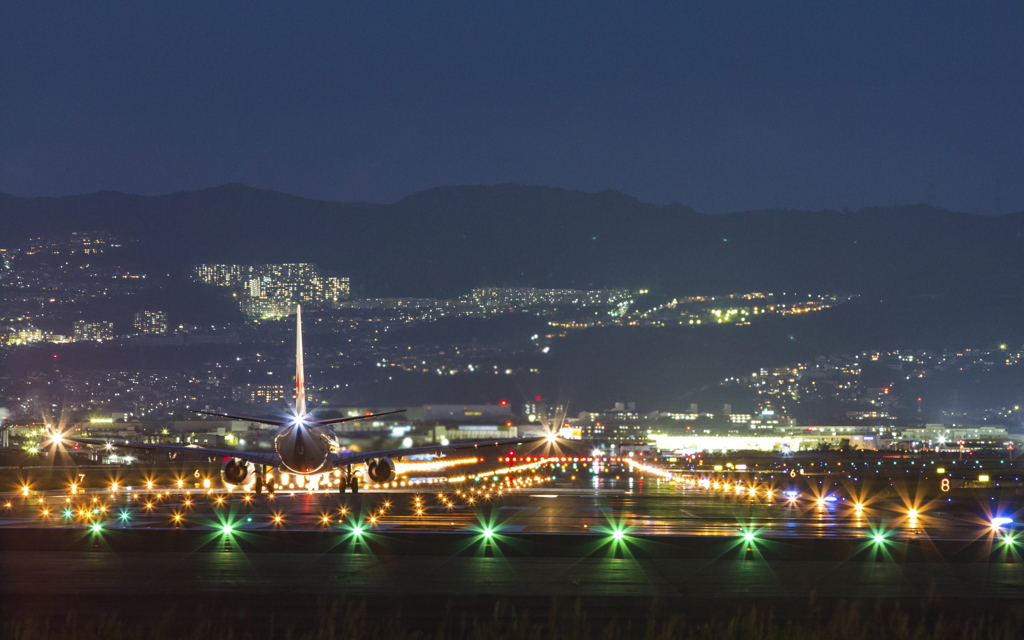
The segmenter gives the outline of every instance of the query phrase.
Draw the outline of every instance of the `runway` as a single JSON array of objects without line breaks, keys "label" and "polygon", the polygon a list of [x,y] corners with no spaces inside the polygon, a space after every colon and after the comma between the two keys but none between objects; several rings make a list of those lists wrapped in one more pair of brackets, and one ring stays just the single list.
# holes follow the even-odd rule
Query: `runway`
[{"label": "runway", "polygon": [[990,526],[994,517],[1017,518],[1019,501],[970,501],[897,499],[866,501],[860,506],[843,497],[787,496],[780,493],[725,494],[638,475],[626,477],[551,478],[526,486],[509,487],[500,483],[434,484],[340,495],[336,492],[279,492],[274,497],[213,490],[185,491],[162,485],[149,490],[90,491],[73,495],[57,491],[26,495],[0,494],[0,528],[139,530],[231,530],[241,532],[314,531],[419,532],[479,532],[486,529],[505,534],[610,534],[616,532],[640,536],[755,536],[759,539],[882,538],[889,540],[969,540],[1003,535]]},{"label": "runway", "polygon": [[678,601],[716,610],[737,602],[800,603],[808,600],[940,598],[992,608],[1024,598],[1024,563],[1015,533],[991,528],[993,514],[1015,513],[1016,504],[875,500],[858,509],[845,498],[827,502],[805,494],[792,499],[779,493],[725,494],[640,475],[572,477],[568,474],[510,487],[499,482],[439,483],[343,495],[333,492],[283,492],[273,496],[213,491],[181,491],[162,485],[149,490],[94,490],[73,495],[57,492],[0,495],[0,598],[18,611],[55,617],[69,607],[116,612],[128,616],[162,610],[168,605],[199,609],[213,602],[238,602],[256,612],[307,609],[312,598],[358,597],[400,603],[426,617],[447,601],[478,602],[482,598],[513,598],[516,602],[549,603],[551,598],[583,598],[599,611],[635,610],[635,600]]}]

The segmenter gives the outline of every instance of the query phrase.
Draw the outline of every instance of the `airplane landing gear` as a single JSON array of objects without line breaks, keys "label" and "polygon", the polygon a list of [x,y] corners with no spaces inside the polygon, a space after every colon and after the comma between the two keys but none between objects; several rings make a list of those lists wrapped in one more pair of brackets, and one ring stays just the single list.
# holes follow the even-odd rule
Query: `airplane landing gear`
[{"label": "airplane landing gear", "polygon": [[275,494],[276,485],[274,480],[272,477],[267,479],[266,484],[267,492],[270,496]]},{"label": "airplane landing gear", "polygon": [[263,492],[264,482],[262,474],[257,474],[254,483],[253,492],[258,495]]},{"label": "airplane landing gear", "polygon": [[347,465],[345,469],[343,478],[339,484],[339,493],[344,494],[348,488],[351,488],[353,494],[357,494],[359,482],[357,475],[353,474],[351,465]]}]

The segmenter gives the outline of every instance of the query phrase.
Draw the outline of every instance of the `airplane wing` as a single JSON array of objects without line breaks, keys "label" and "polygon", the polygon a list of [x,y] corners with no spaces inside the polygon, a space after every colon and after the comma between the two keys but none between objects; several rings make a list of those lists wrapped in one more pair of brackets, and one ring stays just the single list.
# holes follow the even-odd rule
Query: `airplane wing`
[{"label": "airplane wing", "polygon": [[110,446],[118,448],[128,448],[186,454],[198,456],[213,457],[232,457],[258,464],[278,466],[282,463],[277,453],[265,452],[252,452],[215,449],[198,446],[166,445],[133,443],[82,438],[65,437],[61,440],[91,445]]},{"label": "airplane wing", "polygon": [[190,409],[189,411],[200,414],[245,421],[276,426],[283,426],[287,423],[285,420],[281,419],[259,418],[217,413]]},{"label": "airplane wing", "polygon": [[433,445],[403,449],[371,451],[341,454],[333,460],[335,467],[362,463],[374,459],[384,457],[399,458],[416,455],[440,454],[451,452],[482,448],[508,446],[517,446],[527,444],[541,444],[546,443],[555,444],[562,441],[546,436],[539,437],[502,439],[468,442],[445,445]]}]

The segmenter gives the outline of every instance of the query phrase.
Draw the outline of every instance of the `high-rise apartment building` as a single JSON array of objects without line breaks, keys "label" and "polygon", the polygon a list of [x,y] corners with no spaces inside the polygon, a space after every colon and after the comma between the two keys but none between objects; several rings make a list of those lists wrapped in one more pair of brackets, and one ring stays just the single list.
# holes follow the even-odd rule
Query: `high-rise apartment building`
[{"label": "high-rise apartment building", "polygon": [[136,313],[134,317],[134,327],[138,333],[143,334],[158,335],[162,335],[167,333],[168,324],[167,319],[167,313],[160,311],[147,311],[143,310]]},{"label": "high-rise apartment building", "polygon": [[73,341],[93,341],[110,340],[114,338],[114,327],[112,322],[105,321],[95,322],[87,322],[83,320],[73,322]]},{"label": "high-rise apartment building", "polygon": [[236,401],[254,403],[258,402],[263,403],[282,403],[286,401],[287,397],[287,390],[284,385],[266,384],[245,384],[247,385],[237,386],[232,388],[232,398]]}]

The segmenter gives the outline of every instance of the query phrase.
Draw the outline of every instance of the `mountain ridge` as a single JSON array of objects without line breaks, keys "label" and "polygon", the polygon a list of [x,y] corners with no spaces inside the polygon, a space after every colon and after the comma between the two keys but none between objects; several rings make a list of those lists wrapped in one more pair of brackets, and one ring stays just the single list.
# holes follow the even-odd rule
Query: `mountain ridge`
[{"label": "mountain ridge", "polygon": [[470,185],[443,185],[412,193],[392,203],[374,203],[362,201],[343,201],[308,197],[268,188],[253,187],[239,182],[230,182],[219,185],[191,190],[181,190],[158,194],[139,194],[109,189],[92,192],[59,196],[26,196],[0,191],[0,198],[21,201],[57,201],[109,195],[143,199],[157,199],[183,195],[216,193],[235,190],[239,192],[270,194],[310,202],[338,205],[368,205],[389,206],[416,199],[428,194],[464,190],[493,190],[508,188],[568,193],[586,196],[613,196],[647,206],[664,209],[669,208],[680,208],[702,215],[718,217],[754,214],[782,213],[837,214],[847,215],[873,211],[886,211],[906,209],[926,209],[935,213],[945,213],[973,218],[990,219],[1024,216],[1024,210],[999,214],[984,214],[956,211],[925,203],[909,203],[889,205],[873,205],[855,209],[797,209],[789,207],[780,207],[713,213],[700,212],[687,205],[675,201],[664,204],[647,203],[634,196],[615,189],[606,189],[594,192],[560,187],[528,185],[519,183],[478,184]]},{"label": "mountain ridge", "polygon": [[855,293],[869,295],[913,295],[966,292],[992,293],[1018,290],[1024,271],[1017,258],[1024,227],[1024,212],[992,216],[949,211],[924,204],[866,208],[856,211],[772,209],[706,215],[680,203],[651,204],[617,191],[592,192],[515,184],[446,186],[415,193],[391,204],[333,202],[233,184],[149,197],[112,191],[61,197],[21,197],[0,193],[0,247],[16,247],[30,237],[93,230],[113,231],[137,242],[130,259],[139,269],[184,274],[197,263],[314,262],[330,272],[350,276],[357,296],[456,296],[478,286],[531,286],[561,288],[653,287],[671,295],[715,294],[757,290]]}]

